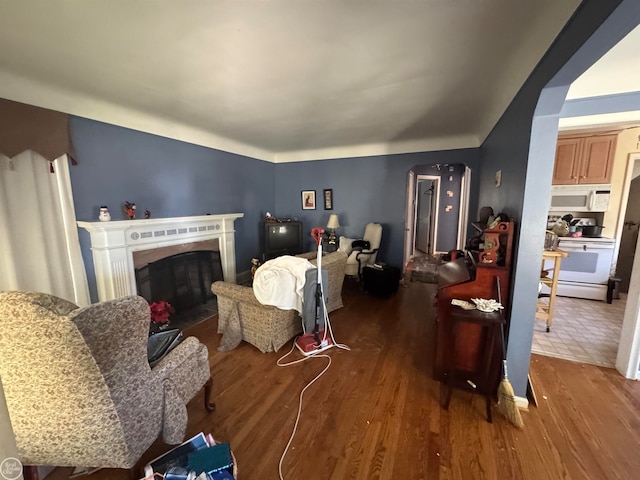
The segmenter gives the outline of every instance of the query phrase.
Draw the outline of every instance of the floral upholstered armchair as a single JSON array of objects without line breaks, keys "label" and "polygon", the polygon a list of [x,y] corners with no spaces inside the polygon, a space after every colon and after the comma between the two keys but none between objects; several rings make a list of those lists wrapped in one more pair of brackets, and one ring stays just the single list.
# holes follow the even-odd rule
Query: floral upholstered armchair
[{"label": "floral upholstered armchair", "polygon": [[205,404],[211,411],[214,407],[208,400],[211,388],[211,378],[207,348],[194,337],[188,337],[151,369],[147,359],[147,345],[150,317],[149,305],[142,297],[131,296],[98,303],[82,308],[62,299],[43,293],[11,291],[0,293],[0,375],[21,461],[25,464],[85,467],[132,468],[161,433],[164,441],[170,444],[181,443],[186,432],[187,420],[186,404],[205,385]]}]

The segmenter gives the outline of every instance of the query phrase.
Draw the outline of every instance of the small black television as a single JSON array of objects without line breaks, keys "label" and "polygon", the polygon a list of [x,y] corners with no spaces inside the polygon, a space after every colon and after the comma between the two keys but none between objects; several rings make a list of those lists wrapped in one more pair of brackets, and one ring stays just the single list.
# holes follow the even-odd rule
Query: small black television
[{"label": "small black television", "polygon": [[261,235],[261,247],[263,260],[268,260],[283,255],[294,255],[302,253],[302,222],[290,221],[292,222],[262,222],[260,231]]}]

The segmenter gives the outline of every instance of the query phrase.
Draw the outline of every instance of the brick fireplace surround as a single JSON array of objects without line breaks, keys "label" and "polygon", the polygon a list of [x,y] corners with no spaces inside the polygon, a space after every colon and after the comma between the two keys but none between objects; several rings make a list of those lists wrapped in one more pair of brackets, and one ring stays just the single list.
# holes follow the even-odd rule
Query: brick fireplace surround
[{"label": "brick fireplace surround", "polygon": [[228,214],[101,222],[77,222],[78,226],[88,231],[91,238],[91,247],[95,270],[99,301],[137,294],[135,272],[135,267],[139,265],[141,256],[158,257],[152,252],[157,249],[165,256],[165,252],[188,251],[192,249],[198,249],[200,245],[212,245],[212,249],[220,251],[223,274],[226,281],[236,282],[235,235],[234,220],[244,217],[243,213]]}]

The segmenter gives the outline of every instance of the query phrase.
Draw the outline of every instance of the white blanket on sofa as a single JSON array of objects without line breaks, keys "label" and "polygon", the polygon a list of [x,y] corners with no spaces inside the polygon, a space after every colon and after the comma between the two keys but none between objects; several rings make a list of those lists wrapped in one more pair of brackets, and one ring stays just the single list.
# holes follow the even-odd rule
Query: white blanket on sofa
[{"label": "white blanket on sofa", "polygon": [[305,272],[310,269],[315,268],[307,259],[290,256],[281,256],[266,262],[257,269],[253,281],[253,289],[256,300],[265,305],[271,305],[284,310],[294,309],[302,313],[303,292],[305,281]]}]

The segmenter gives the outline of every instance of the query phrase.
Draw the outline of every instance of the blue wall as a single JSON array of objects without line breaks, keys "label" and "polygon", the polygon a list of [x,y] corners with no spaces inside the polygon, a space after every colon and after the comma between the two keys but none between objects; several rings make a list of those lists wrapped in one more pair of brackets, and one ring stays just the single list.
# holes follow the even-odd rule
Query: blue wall
[{"label": "blue wall", "polygon": [[[474,170],[478,168],[479,153],[477,149],[458,150],[338,159],[280,164],[276,165],[275,196],[276,211],[271,213],[279,217],[296,217],[303,222],[306,238],[305,249],[314,249],[309,232],[315,226],[325,227],[330,213],[338,213],[341,227],[336,234],[356,238],[363,236],[365,225],[371,221],[383,224],[383,235],[378,258],[386,262],[401,267],[403,254],[407,177],[409,170],[432,164],[465,164]],[[316,190],[317,210],[302,210],[301,190]],[[329,188],[333,189],[333,211],[324,210],[322,191]],[[472,197],[477,194],[472,189]]]},{"label": "blue wall", "polygon": [[[143,218],[145,209],[149,210],[153,218],[241,212],[245,214],[244,218],[236,220],[236,251],[237,271],[250,270],[250,259],[259,252],[258,223],[264,212],[274,208],[274,165],[267,162],[77,117],[71,117],[71,132],[77,155],[78,165],[70,168],[76,215],[78,220],[97,221],[99,205],[108,205],[113,220],[124,219],[121,206],[125,200],[136,203],[139,218]],[[89,283],[92,301],[98,301],[89,235],[85,230],[80,229],[80,241]]]},{"label": "blue wall", "polygon": [[[383,223],[383,236],[379,258],[398,266],[402,263],[407,174],[411,169],[425,173],[433,164],[466,164],[477,172],[480,151],[474,149],[277,164],[262,161],[78,117],[72,117],[71,130],[79,164],[70,169],[77,220],[96,221],[101,204],[109,207],[113,220],[125,219],[120,207],[124,201],[135,202],[139,218],[147,208],[155,218],[223,213],[243,212],[245,217],[236,221],[236,259],[238,272],[250,269],[250,259],[259,253],[258,225],[267,211],[278,217],[296,217],[303,222],[305,230],[305,250],[315,249],[310,233],[312,226],[326,226],[329,214],[339,213],[341,225],[338,234],[354,237],[361,236],[368,221]],[[92,301],[98,300],[88,232],[80,229],[80,240]],[[302,210],[301,190],[316,190],[317,210]],[[321,190],[332,187],[334,210],[325,210]]]}]

